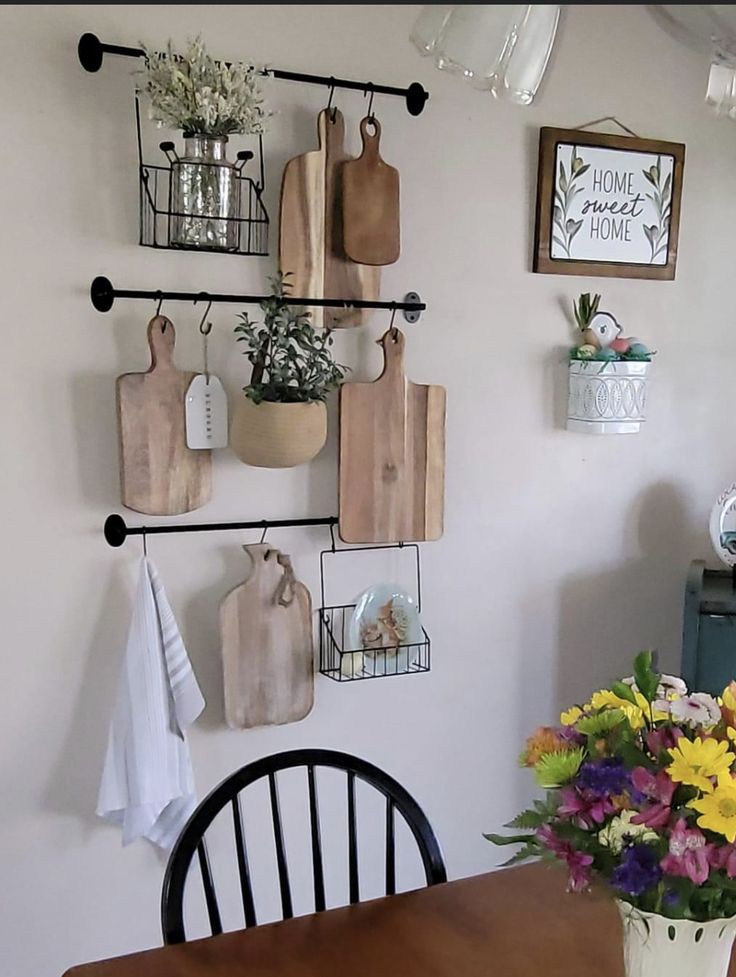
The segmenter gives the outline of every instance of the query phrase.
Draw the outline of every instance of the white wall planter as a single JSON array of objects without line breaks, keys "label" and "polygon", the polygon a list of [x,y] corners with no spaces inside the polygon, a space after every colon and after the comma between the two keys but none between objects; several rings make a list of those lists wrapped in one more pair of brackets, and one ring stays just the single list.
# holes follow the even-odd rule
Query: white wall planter
[{"label": "white wall planter", "polygon": [[638,433],[645,418],[650,361],[611,361],[571,360],[569,364],[569,393],[567,430],[596,434],[613,434]]},{"label": "white wall planter", "polygon": [[624,958],[626,977],[727,977],[736,927],[736,918],[697,922],[689,920],[675,920],[639,910],[629,904],[617,901],[622,920],[624,941]]}]

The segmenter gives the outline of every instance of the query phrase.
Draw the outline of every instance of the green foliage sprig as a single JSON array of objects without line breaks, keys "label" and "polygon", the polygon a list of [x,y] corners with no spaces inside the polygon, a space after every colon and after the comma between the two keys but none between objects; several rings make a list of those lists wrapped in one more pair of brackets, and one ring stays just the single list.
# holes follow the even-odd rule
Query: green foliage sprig
[{"label": "green foliage sprig", "polygon": [[582,293],[579,297],[577,301],[573,300],[573,304],[574,316],[577,324],[581,331],[587,329],[598,310],[601,298],[601,294],[596,294],[591,298],[590,293]]},{"label": "green foliage sprig", "polygon": [[191,42],[184,55],[175,54],[170,39],[164,52],[157,52],[144,47],[145,64],[140,73],[143,77],[143,90],[150,99],[150,117],[161,126],[182,129],[185,134],[200,134],[218,137],[233,133],[248,134],[263,134],[270,113],[264,108],[261,92],[257,82],[258,70],[254,65],[242,62],[227,64],[216,60],[209,55],[200,37]]},{"label": "green foliage sprig", "polygon": [[329,330],[314,329],[308,312],[297,313],[289,304],[285,276],[279,273],[271,280],[274,293],[261,303],[264,319],[263,323],[253,322],[246,312],[240,315],[241,323],[234,328],[238,342],[246,342],[247,348],[243,351],[253,367],[250,384],[242,389],[254,403],[267,402],[292,403],[322,401],[342,383],[348,368],[335,362],[330,348],[335,340]]}]

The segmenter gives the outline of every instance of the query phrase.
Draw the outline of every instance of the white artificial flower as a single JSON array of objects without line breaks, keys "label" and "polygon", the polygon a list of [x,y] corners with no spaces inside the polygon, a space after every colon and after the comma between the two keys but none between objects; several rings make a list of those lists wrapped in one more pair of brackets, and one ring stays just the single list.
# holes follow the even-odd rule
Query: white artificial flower
[{"label": "white artificial flower", "polygon": [[693,728],[714,726],[721,720],[721,711],[715,699],[707,693],[693,693],[672,701],[670,705],[670,713],[673,720],[687,725]]},{"label": "white artificial flower", "polygon": [[683,679],[679,677],[663,674],[660,677],[660,681],[657,692],[657,697],[665,699],[686,696],[688,692],[687,686]]},{"label": "white artificial flower", "polygon": [[657,833],[645,825],[632,824],[631,819],[635,816],[636,812],[632,810],[623,810],[621,814],[613,818],[598,834],[599,843],[604,847],[608,848],[615,854],[620,853],[625,845],[635,841],[646,843],[659,840]]},{"label": "white artificial flower", "polygon": [[[669,700],[687,695],[688,690],[685,682],[679,677],[666,674],[662,674],[656,691],[656,700]],[[623,683],[631,687],[633,691],[638,692],[639,690],[633,675],[623,679]],[[659,708],[659,703],[654,704]]]}]

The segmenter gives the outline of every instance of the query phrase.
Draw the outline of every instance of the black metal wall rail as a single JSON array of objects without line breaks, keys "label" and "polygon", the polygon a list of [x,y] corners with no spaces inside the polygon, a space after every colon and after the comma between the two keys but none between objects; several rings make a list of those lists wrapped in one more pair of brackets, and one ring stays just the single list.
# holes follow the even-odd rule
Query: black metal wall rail
[{"label": "black metal wall rail", "polygon": [[107,517],[104,526],[104,537],[111,547],[121,547],[129,535],[141,535],[144,539],[149,535],[220,531],[261,529],[264,535],[270,529],[301,527],[324,526],[330,527],[330,532],[334,542],[333,530],[338,522],[337,516],[278,520],[264,520],[218,523],[174,524],[128,527],[122,515],[112,514]]},{"label": "black metal wall rail", "polygon": [[[324,86],[333,90],[338,88],[363,92],[370,95],[377,94],[404,98],[409,113],[414,117],[421,114],[430,95],[419,82],[414,82],[405,88],[306,73],[295,72],[273,68],[266,68],[262,73],[278,79]],[[105,54],[133,58],[145,57],[143,49],[104,43],[94,33],[84,33],[78,42],[78,57],[83,68],[89,72],[96,72],[101,68]]]},{"label": "black metal wall rail", "polygon": [[[220,293],[159,290],[121,289],[115,288],[110,280],[103,276],[98,276],[93,281],[90,288],[90,297],[95,310],[102,312],[110,311],[116,298],[148,300],[161,303],[167,301],[224,303],[239,304],[259,304],[270,296]],[[288,297],[289,304],[294,306],[355,309],[381,309],[393,312],[401,311],[406,321],[412,323],[417,322],[426,307],[417,292],[409,292],[401,302],[391,301],[376,301],[330,298]]]}]

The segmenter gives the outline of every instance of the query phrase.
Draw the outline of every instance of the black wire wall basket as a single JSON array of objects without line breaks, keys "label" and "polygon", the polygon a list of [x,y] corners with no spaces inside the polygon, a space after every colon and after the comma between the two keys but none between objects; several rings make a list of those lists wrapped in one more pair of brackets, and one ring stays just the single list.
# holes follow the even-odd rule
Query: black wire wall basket
[{"label": "black wire wall basket", "polygon": [[415,544],[388,544],[377,546],[331,549],[320,553],[320,572],[321,602],[318,612],[319,638],[319,672],[336,681],[341,682],[429,672],[431,665],[431,641],[424,627],[420,625],[421,639],[408,643],[396,643],[354,647],[350,634],[356,604],[327,605],[325,597],[325,557],[348,553],[399,548],[413,550],[415,554],[417,610],[421,614],[421,572],[419,547]]},{"label": "black wire wall basket", "polygon": [[[268,256],[269,218],[263,199],[265,181],[262,137],[258,136],[258,161],[252,151],[237,152],[235,163],[178,156],[174,142],[162,142],[159,147],[166,161],[159,164],[143,162],[140,103],[136,94],[135,106],[139,164],[140,244],[150,248],[264,256]],[[248,164],[259,167],[257,180],[243,172]],[[205,137],[188,136],[192,140],[218,142]]]}]

